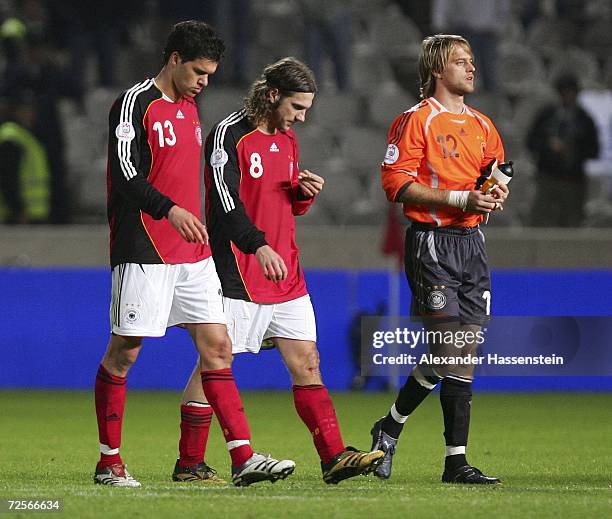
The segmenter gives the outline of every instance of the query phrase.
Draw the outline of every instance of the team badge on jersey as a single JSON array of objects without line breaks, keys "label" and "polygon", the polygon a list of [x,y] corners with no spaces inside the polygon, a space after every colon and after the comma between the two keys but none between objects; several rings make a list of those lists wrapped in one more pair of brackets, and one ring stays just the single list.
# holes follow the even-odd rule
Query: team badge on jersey
[{"label": "team badge on jersey", "polygon": [[213,151],[211,156],[210,163],[213,167],[219,167],[225,165],[228,161],[228,155],[224,149],[218,148]]},{"label": "team badge on jersey", "polygon": [[116,127],[115,134],[117,138],[122,141],[131,141],[135,136],[135,130],[133,126],[130,122],[123,122]]},{"label": "team badge on jersey", "polygon": [[428,307],[434,310],[439,310],[445,307],[447,301],[446,297],[443,292],[437,290],[433,290],[435,291],[430,292],[428,296],[427,301]]},{"label": "team badge on jersey", "polygon": [[398,160],[399,156],[399,151],[398,147],[394,144],[389,144],[387,148],[384,160],[385,165],[386,164],[393,164]]},{"label": "team badge on jersey", "polygon": [[201,147],[202,143],[202,135],[201,128],[199,125],[195,127],[195,134],[197,141]]}]

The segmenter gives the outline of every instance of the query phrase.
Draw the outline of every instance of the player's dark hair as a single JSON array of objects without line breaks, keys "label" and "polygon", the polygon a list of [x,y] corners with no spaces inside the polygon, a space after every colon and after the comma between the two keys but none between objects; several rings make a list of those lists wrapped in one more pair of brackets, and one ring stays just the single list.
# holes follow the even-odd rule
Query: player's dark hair
[{"label": "player's dark hair", "polygon": [[251,86],[247,97],[244,102],[247,115],[252,124],[257,125],[268,119],[277,104],[270,101],[269,96],[270,90],[276,89],[281,93],[281,98],[291,96],[296,93],[317,93],[317,87],[313,72],[302,62],[292,57],[287,57],[265,67],[261,75]]},{"label": "player's dark hair", "polygon": [[225,50],[225,46],[221,38],[217,36],[215,31],[211,26],[204,22],[195,20],[190,20],[177,23],[173,27],[167,39],[166,45],[163,54],[163,64],[167,63],[172,53],[176,51],[183,62],[204,58],[219,63]]},{"label": "player's dark hair", "polygon": [[436,83],[434,73],[441,73],[447,65],[453,48],[457,44],[465,46],[469,53],[473,54],[469,43],[464,37],[457,35],[437,34],[423,39],[418,65],[420,85],[420,98],[427,98],[433,96]]}]

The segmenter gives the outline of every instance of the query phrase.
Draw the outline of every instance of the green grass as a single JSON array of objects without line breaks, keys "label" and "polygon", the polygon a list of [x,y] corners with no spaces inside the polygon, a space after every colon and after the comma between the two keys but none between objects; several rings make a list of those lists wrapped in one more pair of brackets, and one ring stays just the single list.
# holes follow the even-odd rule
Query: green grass
[{"label": "green grass", "polygon": [[[294,517],[361,517],[376,518],[399,517],[428,518],[444,516],[477,518],[610,517],[612,506],[612,394],[475,395],[468,457],[476,466],[503,479],[503,485],[493,488],[473,488],[440,484],[443,447],[439,403],[434,396],[423,404],[408,422],[395,457],[393,477],[387,482],[364,476],[329,487],[322,482],[318,459],[309,435],[295,413],[290,392],[270,393],[244,393],[243,398],[251,424],[255,449],[294,459],[298,465],[293,476],[273,485],[266,483],[242,489],[231,486],[177,485],[169,480],[176,456],[178,433],[178,394],[157,392],[129,392],[126,411],[122,453],[131,473],[144,484],[141,489],[117,489],[92,485],[92,474],[97,457],[97,433],[92,394],[80,392],[0,392],[0,498],[64,498],[64,517]],[[362,449],[370,446],[370,424],[388,408],[394,396],[387,394],[335,394],[334,399],[346,442]],[[229,459],[216,421],[211,432],[207,460],[223,476],[228,476]]]}]

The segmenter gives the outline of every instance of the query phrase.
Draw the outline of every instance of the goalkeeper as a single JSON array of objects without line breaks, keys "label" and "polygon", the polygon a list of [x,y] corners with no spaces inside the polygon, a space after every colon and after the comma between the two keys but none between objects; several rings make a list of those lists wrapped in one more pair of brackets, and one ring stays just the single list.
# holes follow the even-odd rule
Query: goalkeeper
[{"label": "goalkeeper", "polygon": [[[475,70],[470,44],[463,37],[454,35],[435,35],[424,39],[419,60],[419,71],[422,101],[399,116],[390,128],[386,153],[382,167],[382,184],[389,201],[403,203],[404,214],[412,222],[406,233],[405,267],[412,294],[411,314],[421,317],[427,330],[460,332],[465,337],[470,330],[474,335],[489,318],[491,298],[490,279],[484,237],[479,227],[486,215],[502,209],[510,190],[502,183],[484,193],[476,187],[481,171],[503,161],[504,151],[500,137],[492,122],[484,115],[464,104],[464,95],[474,92]],[[447,483],[492,484],[501,482],[498,478],[487,476],[468,463],[466,456],[472,394],[473,364],[456,363],[439,366],[420,365],[415,367],[386,416],[377,421],[372,428],[373,448],[384,450],[385,457],[375,473],[380,478],[390,478],[393,457],[402,429],[414,411],[436,386],[440,383],[440,399],[444,421],[445,459],[442,481]],[[429,344],[431,353],[437,356],[466,356],[474,353],[475,344],[459,345]]]}]

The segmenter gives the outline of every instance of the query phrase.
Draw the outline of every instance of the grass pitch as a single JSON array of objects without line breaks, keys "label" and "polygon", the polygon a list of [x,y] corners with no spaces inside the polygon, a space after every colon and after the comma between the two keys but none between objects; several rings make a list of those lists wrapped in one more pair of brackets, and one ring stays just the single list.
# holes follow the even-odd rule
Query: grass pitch
[{"label": "grass pitch", "polygon": [[[255,449],[297,461],[295,475],[274,485],[267,483],[245,487],[175,484],[169,479],[177,455],[179,394],[155,392],[129,392],[124,423],[122,455],[131,472],[144,486],[139,489],[120,489],[93,485],[92,475],[97,458],[97,434],[92,394],[81,392],[4,392],[0,393],[0,498],[64,498],[63,517],[276,517],[461,518],[611,517],[612,501],[612,394],[475,395],[470,439],[469,460],[484,471],[503,478],[503,486],[478,488],[441,484],[443,445],[441,412],[436,394],[431,396],[410,418],[398,447],[392,480],[380,481],[372,476],[355,478],[330,487],[322,482],[318,460],[308,432],[296,416],[290,392],[242,394],[251,425]],[[384,413],[394,399],[392,394],[334,394],[345,442],[365,450],[370,444],[369,430],[374,420]],[[212,427],[206,461],[229,479],[229,459],[216,420]]]}]

